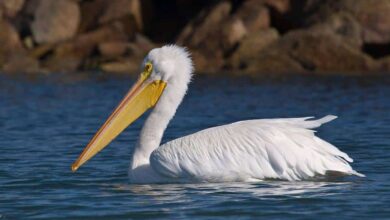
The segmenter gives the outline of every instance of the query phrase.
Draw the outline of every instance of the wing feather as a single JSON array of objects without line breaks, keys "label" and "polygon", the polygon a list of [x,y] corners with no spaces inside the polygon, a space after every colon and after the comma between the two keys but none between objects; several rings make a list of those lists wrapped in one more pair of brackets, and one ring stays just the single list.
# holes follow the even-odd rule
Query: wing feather
[{"label": "wing feather", "polygon": [[228,181],[243,181],[268,179],[299,180],[310,178],[318,174],[325,175],[327,171],[336,171],[347,174],[361,175],[352,169],[348,162],[352,162],[351,158],[346,154],[327,142],[315,136],[313,129],[336,118],[335,116],[327,116],[317,120],[308,120],[313,117],[299,118],[248,120],[211,128],[171,141],[161,146],[153,152],[150,158],[150,162],[153,169],[162,175],[173,178],[213,182]]}]

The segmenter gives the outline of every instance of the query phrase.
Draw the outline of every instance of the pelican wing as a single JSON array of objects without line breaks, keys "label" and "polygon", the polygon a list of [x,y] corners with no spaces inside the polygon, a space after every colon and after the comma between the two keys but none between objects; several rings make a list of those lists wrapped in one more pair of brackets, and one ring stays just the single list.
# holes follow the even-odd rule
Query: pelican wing
[{"label": "pelican wing", "polygon": [[335,116],[327,116],[318,120],[307,120],[313,117],[299,118],[248,120],[211,128],[171,141],[161,146],[151,154],[150,161],[152,168],[161,175],[172,178],[212,182],[229,181],[250,181],[266,179],[301,180],[313,177],[318,174],[325,175],[327,171],[335,171],[347,174],[361,175],[353,170],[348,162],[353,161],[349,156],[327,142],[315,136],[313,129],[336,118]]}]

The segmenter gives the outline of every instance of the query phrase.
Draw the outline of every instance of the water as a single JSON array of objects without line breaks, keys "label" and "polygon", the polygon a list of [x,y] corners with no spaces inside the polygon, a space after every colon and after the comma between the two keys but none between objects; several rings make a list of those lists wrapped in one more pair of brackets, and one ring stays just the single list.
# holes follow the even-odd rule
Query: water
[{"label": "water", "polygon": [[320,128],[318,134],[336,145],[355,159],[354,169],[367,175],[367,178],[345,178],[330,182],[287,182],[279,181],[258,183],[188,184],[130,185],[127,180],[128,160],[145,116],[129,128],[107,148],[75,173],[71,173],[70,166],[95,132],[129,88],[132,79],[117,79],[103,80],[99,78],[62,80],[59,76],[46,79],[20,80],[1,77],[0,85],[0,219],[128,219],[132,218],[203,219],[245,219],[265,217],[279,219],[390,219],[390,80],[382,78],[374,79],[344,78],[291,78],[283,80],[266,80],[256,81],[241,79],[199,78],[190,86],[190,90],[163,138],[167,141],[208,127],[245,119],[281,117],[339,115],[339,119]]}]

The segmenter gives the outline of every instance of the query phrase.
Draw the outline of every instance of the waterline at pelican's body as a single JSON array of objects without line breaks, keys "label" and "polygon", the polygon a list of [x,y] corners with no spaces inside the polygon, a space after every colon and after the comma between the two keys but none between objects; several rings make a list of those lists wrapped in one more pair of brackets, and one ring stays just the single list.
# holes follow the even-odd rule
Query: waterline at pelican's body
[{"label": "waterline at pelican's body", "polygon": [[259,181],[265,179],[278,179],[292,181],[310,179],[318,175],[325,175],[330,171],[340,173],[344,175],[354,175],[363,176],[352,169],[349,163],[353,161],[349,156],[327,142],[315,136],[313,129],[337,117],[329,116],[316,120],[309,118],[265,119],[242,121],[226,125],[211,128],[171,141],[160,146],[161,139],[168,124],[174,115],[186,92],[193,72],[192,62],[187,51],[180,47],[172,45],[154,49],[147,55],[142,65],[144,70],[137,82],[91,141],[72,167],[74,171],[106,146],[130,124],[149,108],[153,108],[142,129],[131,160],[129,172],[130,181],[134,183],[173,182],[216,182],[239,181]]}]

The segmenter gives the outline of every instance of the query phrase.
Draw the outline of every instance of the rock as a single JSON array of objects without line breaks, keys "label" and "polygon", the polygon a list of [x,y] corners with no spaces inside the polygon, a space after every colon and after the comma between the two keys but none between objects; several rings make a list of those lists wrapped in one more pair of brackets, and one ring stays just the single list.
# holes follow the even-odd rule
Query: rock
[{"label": "rock", "polygon": [[89,32],[95,29],[99,26],[98,21],[99,16],[103,14],[107,7],[108,1],[104,0],[96,0],[92,1],[83,1],[80,3],[81,19],[79,27],[79,33],[82,33]]},{"label": "rock", "polygon": [[242,20],[235,18],[231,18],[233,19],[229,19],[226,23],[222,24],[222,37],[221,41],[223,44],[223,50],[228,50],[241,41],[242,38],[247,34],[247,30],[242,21]]},{"label": "rock", "polygon": [[109,26],[105,26],[97,30],[79,36],[71,41],[65,42],[58,45],[54,50],[52,54],[48,59],[44,61],[44,67],[52,71],[72,71],[78,69],[82,64],[91,54],[97,47],[97,45],[104,42],[117,41],[126,41],[127,37],[123,32],[121,28],[115,25],[111,25]]},{"label": "rock", "polygon": [[39,64],[37,60],[32,57],[28,56],[28,54],[24,48],[20,38],[17,32],[13,26],[9,23],[0,19],[0,45],[2,45],[0,48],[0,69],[5,72],[12,73],[18,72],[22,73],[39,72]]},{"label": "rock", "polygon": [[268,28],[270,25],[270,17],[268,9],[258,0],[249,0],[244,2],[242,6],[238,9],[234,16],[242,20],[242,21],[248,32],[252,32],[258,30]]},{"label": "rock", "polygon": [[380,69],[379,71],[383,72],[390,73],[390,56],[387,56],[379,60]]},{"label": "rock", "polygon": [[390,1],[386,0],[343,0],[345,1],[344,5],[347,9],[351,10],[353,14],[362,26],[363,30],[363,36],[364,42],[369,43],[374,43],[378,44],[390,42],[390,20],[388,19],[390,12]]},{"label": "rock", "polygon": [[364,72],[369,72],[376,71],[378,67],[377,63],[371,58],[363,53],[358,49],[354,47],[337,37],[322,33],[318,33],[307,30],[299,30],[297,31],[292,31],[262,50],[256,55],[245,60],[241,61],[241,67],[244,72],[257,73],[282,73],[305,72],[311,72],[331,74],[337,73],[350,74],[360,74]]},{"label": "rock", "polygon": [[299,62],[305,69],[318,72],[341,72],[358,74],[362,71],[373,71],[376,67],[374,60],[349,44],[339,38],[330,35],[319,33],[314,33],[310,31],[295,31],[284,36],[280,44],[278,45],[280,50],[282,50],[295,60]]},{"label": "rock", "polygon": [[39,62],[35,59],[31,57],[28,56],[27,53],[12,53],[8,58],[2,69],[2,71],[9,73],[36,73],[41,71],[40,69]]},{"label": "rock", "polygon": [[106,5],[107,7],[104,12],[102,16],[98,19],[100,24],[104,24],[116,19],[118,19],[127,15],[133,15],[135,19],[138,29],[142,29],[143,24],[142,19],[141,5],[140,0],[112,0]]},{"label": "rock", "polygon": [[257,75],[255,76],[264,75],[268,75],[291,74],[299,74],[307,72],[302,66],[301,64],[286,54],[282,53],[279,51],[268,51],[265,53],[261,53],[256,57],[257,59],[248,60],[245,64],[245,68],[241,70],[241,74]]},{"label": "rock", "polygon": [[138,51],[142,52],[141,56],[142,56],[147,53],[151,50],[158,46],[151,41],[146,36],[139,34],[137,34],[136,33],[134,42],[137,46]]},{"label": "rock", "polygon": [[338,12],[350,13],[358,22],[362,28],[362,34],[364,43],[377,44],[384,44],[390,42],[390,20],[387,18],[390,13],[390,1],[386,0],[342,0],[338,1],[326,0],[321,1],[315,0],[309,0],[310,4],[307,4],[306,9],[311,15],[307,20],[311,23],[314,23],[319,20],[330,16]]},{"label": "rock", "polygon": [[267,29],[265,30],[260,30],[251,33],[244,38],[239,45],[237,49],[229,59],[229,66],[235,69],[239,69],[240,67],[245,65],[246,61],[252,59],[252,57],[256,56],[265,48],[270,45],[274,42],[279,39],[279,35],[276,29]]},{"label": "rock", "polygon": [[333,36],[338,37],[346,43],[347,43],[354,47],[359,48],[363,47],[362,29],[360,25],[356,19],[350,14],[345,12],[338,12],[325,17],[323,20],[319,21],[315,24],[307,29],[308,30],[316,33],[320,33]]},{"label": "rock", "polygon": [[232,11],[232,5],[230,1],[222,1],[208,9],[203,11],[184,28],[178,38],[177,43],[189,47],[194,55],[194,61],[198,71],[205,72],[210,72],[218,70],[225,65],[225,57],[229,55],[247,34],[253,32],[270,27],[270,23],[269,10],[260,1],[250,0],[243,3],[236,11]]},{"label": "rock", "polygon": [[16,53],[20,53],[24,52],[24,49],[20,40],[19,35],[15,29],[11,24],[6,21],[0,19],[0,49],[0,67],[6,62],[9,56]]},{"label": "rock", "polygon": [[141,30],[143,25],[141,7],[139,0],[115,0],[111,1],[101,0],[95,0],[93,1],[85,1],[81,2],[80,6],[81,10],[81,22],[79,30],[81,33],[90,31],[99,26],[107,24],[115,21],[122,20],[125,24],[127,19],[135,23],[129,27],[136,30]]},{"label": "rock", "polygon": [[[222,37],[222,29],[226,21],[229,17],[232,6],[230,2],[226,1],[222,1],[208,10],[203,11],[185,27],[177,39],[177,43],[184,46],[189,47],[194,54],[197,54],[198,59],[194,57],[194,61],[198,71],[210,71],[217,70],[223,66],[224,62],[224,52],[222,49],[224,45]],[[197,63],[201,60],[207,60],[207,63]]]},{"label": "rock", "polygon": [[10,17],[15,17],[17,14],[22,8],[25,2],[25,0],[1,0],[0,3],[0,11],[2,11],[3,16]]},{"label": "rock", "polygon": [[125,53],[127,49],[128,45],[126,42],[116,41],[109,41],[107,42],[103,42],[98,45],[98,48],[101,55],[106,58],[115,58],[125,54]]},{"label": "rock", "polygon": [[288,12],[290,9],[290,0],[264,0],[263,2],[269,7],[276,11],[280,14],[284,14]]},{"label": "rock", "polygon": [[142,58],[141,60],[131,57],[129,58],[123,58],[122,60],[118,61],[110,62],[101,64],[100,67],[100,69],[106,72],[119,73],[126,73],[135,74],[133,75],[139,74],[140,66],[141,61],[142,63]]},{"label": "rock", "polygon": [[210,39],[209,37],[217,32],[222,23],[228,18],[232,6],[230,2],[226,1],[223,1],[213,7],[209,10],[202,11],[200,14],[185,27],[179,36],[177,42],[180,44],[185,44],[191,47],[196,47],[204,43],[205,43],[206,38],[208,42]]},{"label": "rock", "polygon": [[55,43],[69,39],[75,36],[80,22],[80,10],[77,2],[70,0],[40,0],[34,14],[34,20],[31,26],[32,31],[35,41],[39,43]]}]

